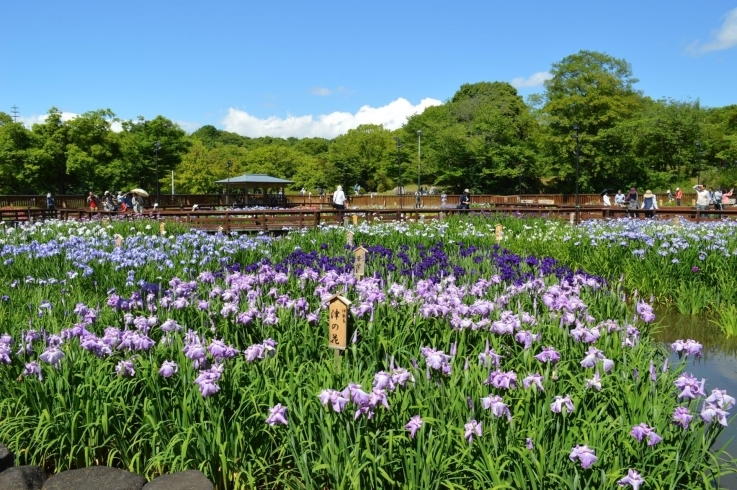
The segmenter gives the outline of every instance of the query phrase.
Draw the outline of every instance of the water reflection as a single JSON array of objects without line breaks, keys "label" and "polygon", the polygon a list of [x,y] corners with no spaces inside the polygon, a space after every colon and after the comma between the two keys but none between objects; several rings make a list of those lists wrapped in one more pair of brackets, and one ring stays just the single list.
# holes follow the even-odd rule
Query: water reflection
[{"label": "water reflection", "polygon": [[[700,343],[704,346],[702,357],[687,361],[686,371],[699,378],[706,378],[706,385],[705,390],[707,394],[716,388],[725,389],[734,396],[737,392],[737,338],[725,336],[716,325],[710,322],[711,318],[704,315],[682,315],[677,312],[669,311],[656,311],[656,318],[661,327],[653,335],[656,340],[666,345],[669,350],[672,342],[679,339],[692,339]],[[728,443],[727,450],[732,456],[737,455],[737,420],[731,420],[730,425],[720,434],[715,447],[719,448]],[[720,486],[728,488],[737,488],[737,475],[729,475],[721,479]],[[670,362],[675,363],[681,362],[676,353],[671,353]]]}]

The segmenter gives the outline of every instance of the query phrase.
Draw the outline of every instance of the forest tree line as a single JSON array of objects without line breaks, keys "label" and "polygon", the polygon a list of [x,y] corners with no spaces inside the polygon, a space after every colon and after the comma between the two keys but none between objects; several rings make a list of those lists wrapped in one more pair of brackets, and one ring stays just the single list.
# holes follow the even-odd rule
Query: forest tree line
[{"label": "forest tree line", "polygon": [[[177,193],[222,193],[214,181],[247,173],[264,173],[296,181],[292,189],[360,185],[364,190],[381,192],[417,182],[418,170],[423,184],[456,193],[469,186],[474,193],[506,194],[547,192],[570,193],[575,188],[576,148],[580,167],[580,192],[597,192],[605,188],[646,187],[656,191],[693,185],[698,177],[709,185],[732,186],[737,180],[737,105],[715,108],[703,107],[695,101],[655,100],[636,89],[631,66],[625,61],[600,52],[582,51],[553,64],[542,92],[524,99],[507,82],[483,82],[463,85],[444,105],[435,106],[409,118],[401,129],[390,131],[378,125],[363,125],[331,140],[320,138],[250,138],[205,125],[190,135],[162,115],[150,120],[120,121],[110,109],[88,112],[65,122],[60,111],[53,107],[44,122],[29,128],[0,111],[0,194],[78,193],[139,187],[155,190],[157,169],[163,192],[168,192],[173,169]],[[122,130],[112,131],[111,123],[119,122]]]}]

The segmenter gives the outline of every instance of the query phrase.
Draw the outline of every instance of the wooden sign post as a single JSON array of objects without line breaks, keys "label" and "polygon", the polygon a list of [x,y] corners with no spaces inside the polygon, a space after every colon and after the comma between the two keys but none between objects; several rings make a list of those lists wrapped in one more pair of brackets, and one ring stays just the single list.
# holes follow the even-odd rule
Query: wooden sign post
[{"label": "wooden sign post", "polygon": [[445,212],[441,211],[439,214],[439,220],[441,220],[441,221],[445,219]]},{"label": "wooden sign post", "polygon": [[221,226],[219,226],[218,229],[218,233],[222,234],[224,230],[225,229]]},{"label": "wooden sign post", "polygon": [[354,275],[360,280],[365,274],[365,258],[367,250],[361,246],[354,251]]},{"label": "wooden sign post", "polygon": [[353,216],[352,214],[352,221],[354,226],[358,225],[358,217],[355,213]]},{"label": "wooden sign post", "polygon": [[495,237],[497,242],[500,242],[502,238],[502,233],[503,227],[501,224],[497,224],[496,226],[495,224]]},{"label": "wooden sign post", "polygon": [[339,295],[335,295],[328,300],[329,306],[329,316],[328,347],[334,349],[335,355],[335,367],[338,367],[340,355],[340,351],[347,349],[348,332],[349,307],[351,303],[348,299]]},{"label": "wooden sign post", "polygon": [[680,218],[679,216],[675,216],[673,219],[673,223],[676,228],[680,228],[681,223],[680,222]]},{"label": "wooden sign post", "polygon": [[102,222],[103,227],[107,227],[109,224],[109,218],[104,218],[103,217]]},{"label": "wooden sign post", "polygon": [[122,248],[122,244],[123,240],[121,235],[116,235],[116,247],[118,248]]},{"label": "wooden sign post", "polygon": [[162,236],[166,234],[165,226],[165,222],[160,222],[159,228],[160,232],[160,236],[161,234]]},{"label": "wooden sign post", "polygon": [[575,214],[576,213],[572,212],[570,214],[570,224],[573,226],[575,223]]},{"label": "wooden sign post", "polygon": [[354,234],[352,231],[348,231],[346,234],[346,244],[352,247],[354,244]]}]

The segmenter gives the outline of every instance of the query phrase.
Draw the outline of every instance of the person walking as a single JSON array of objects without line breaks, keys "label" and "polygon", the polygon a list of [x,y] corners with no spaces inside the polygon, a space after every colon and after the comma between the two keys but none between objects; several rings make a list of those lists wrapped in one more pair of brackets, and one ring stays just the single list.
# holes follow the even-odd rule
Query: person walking
[{"label": "person walking", "polygon": [[55,200],[52,194],[47,192],[46,201],[47,210],[55,210]]},{"label": "person walking", "polygon": [[714,208],[715,210],[719,210],[723,209],[722,206],[723,192],[721,188],[722,187],[717,187],[713,194],[713,200]]},{"label": "person walking", "polygon": [[421,200],[421,191],[422,190],[418,189],[415,194],[415,208],[420,208]]},{"label": "person walking", "polygon": [[670,189],[668,189],[667,192],[667,198],[669,203],[673,201],[673,197],[672,193]]},{"label": "person walking", "polygon": [[658,209],[657,198],[650,190],[646,190],[645,194],[643,195],[643,199],[641,209],[645,210],[645,218],[654,218],[654,211]]},{"label": "person walking", "polygon": [[447,203],[447,195],[445,191],[443,191],[441,195],[441,207],[445,207]]},{"label": "person walking", "polygon": [[733,194],[734,188],[733,188],[728,192],[724,192],[722,195],[721,209],[726,209],[726,206],[730,204],[730,199]]},{"label": "person walking", "polygon": [[683,195],[683,194],[682,190],[678,187],[676,189],[675,199],[676,197],[676,202],[677,206],[681,206],[681,202]]},{"label": "person walking", "polygon": [[302,189],[301,188],[300,193],[301,197],[304,197],[306,193],[306,190],[303,186]]},{"label": "person walking", "polygon": [[630,217],[639,218],[639,214],[637,211],[639,208],[639,202],[638,195],[637,191],[635,187],[631,187],[630,191],[625,200],[628,210],[628,214]]},{"label": "person walking", "polygon": [[462,209],[470,209],[470,193],[469,189],[465,189],[463,193],[460,198],[459,208]]}]

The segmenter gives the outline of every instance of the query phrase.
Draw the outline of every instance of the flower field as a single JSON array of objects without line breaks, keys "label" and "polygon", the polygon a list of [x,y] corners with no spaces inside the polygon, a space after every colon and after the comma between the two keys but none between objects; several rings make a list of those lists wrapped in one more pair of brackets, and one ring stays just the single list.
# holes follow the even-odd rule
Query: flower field
[{"label": "flower field", "polygon": [[[656,282],[630,282],[630,268],[662,275],[671,271],[711,289],[724,266],[733,267],[731,228],[643,227],[623,220],[604,229],[588,224],[575,229],[535,220],[504,219],[505,237],[495,246],[493,217],[353,227],[355,244],[366,247],[365,277],[354,276],[353,255],[343,227],[291,233],[278,237],[204,234],[169,224],[163,237],[156,222],[54,222],[0,232],[0,440],[24,463],[41,464],[50,471],[100,464],[119,466],[149,477],[189,468],[201,469],[219,488],[528,488],[532,489],[589,488],[713,488],[720,475],[736,469],[732,459],[713,445],[736,401],[724,391],[690,375],[685,362],[668,365],[668,354],[649,337],[656,323],[649,294],[667,297]],[[350,299],[349,343],[337,360],[329,346],[328,300],[337,294]],[[684,338],[671,346],[685,360],[702,354],[700,344]],[[718,248],[710,237],[725,235]]]}]

